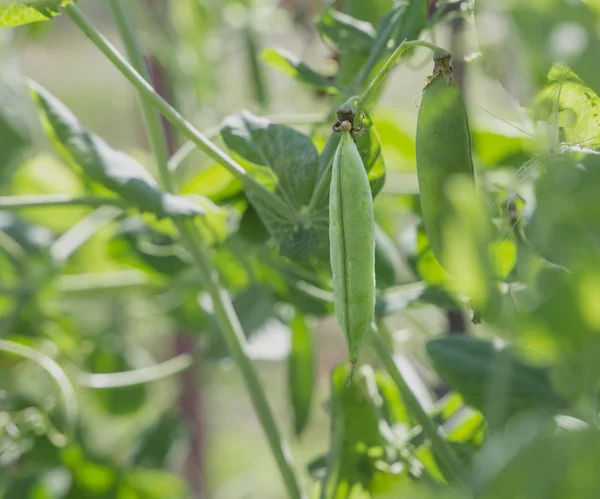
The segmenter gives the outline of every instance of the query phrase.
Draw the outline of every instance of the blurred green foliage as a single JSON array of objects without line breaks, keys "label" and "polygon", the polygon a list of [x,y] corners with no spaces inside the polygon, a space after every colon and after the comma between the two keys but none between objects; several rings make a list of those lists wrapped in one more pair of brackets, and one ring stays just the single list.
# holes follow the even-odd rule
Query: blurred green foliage
[{"label": "blurred green foliage", "polygon": [[[261,184],[284,202],[300,221],[290,222],[230,173],[183,144],[170,165],[183,195],[166,194],[155,179],[156,165],[132,144],[124,152],[108,144],[48,91],[33,83],[33,105],[26,102],[9,63],[0,66],[0,496],[9,499],[140,499],[284,497],[237,378],[226,370],[230,357],[204,283],[172,220],[191,216],[209,247],[212,267],[225,286],[278,418],[290,420],[282,433],[293,436],[303,484],[314,499],[431,498],[514,498],[596,499],[600,493],[597,472],[600,329],[600,163],[599,155],[598,1],[394,1],[280,2],[274,11],[268,2],[185,0],[175,2],[132,2],[136,25],[163,93],[187,116],[221,124],[212,136]],[[422,88],[402,80],[402,104],[379,93],[384,105],[368,110],[364,125],[369,132],[356,138],[376,202],[376,321],[400,369],[459,463],[460,477],[452,477],[393,380],[366,347],[351,384],[338,329],[334,324],[327,237],[327,194],[315,199],[326,161],[333,109],[364,88],[401,40],[436,35],[444,47],[450,21],[475,14],[466,36],[481,47],[467,74],[485,95],[499,80],[522,123],[495,117],[488,127],[474,105],[470,110],[477,189],[456,181],[449,192],[453,213],[445,232],[451,278],[436,261],[420,221],[411,106]],[[48,42],[47,59],[71,57],[57,41],[65,27],[61,18],[2,42],[2,53],[19,55]],[[56,15],[60,1],[22,2],[0,5],[0,25],[12,26]],[[438,324],[439,311],[482,319],[482,324],[444,332]],[[279,89],[295,80],[283,115],[255,115],[278,109]],[[59,203],[55,200],[101,197],[116,206]],[[79,416],[68,433],[70,389],[79,405]],[[325,49],[293,54],[306,35]],[[42,139],[31,115],[35,106],[51,140]],[[111,100],[108,79],[105,93],[86,97],[85,102]],[[252,109],[230,114],[229,99]],[[267,39],[282,42],[286,47],[265,48]],[[108,26],[105,11],[93,12]]]}]

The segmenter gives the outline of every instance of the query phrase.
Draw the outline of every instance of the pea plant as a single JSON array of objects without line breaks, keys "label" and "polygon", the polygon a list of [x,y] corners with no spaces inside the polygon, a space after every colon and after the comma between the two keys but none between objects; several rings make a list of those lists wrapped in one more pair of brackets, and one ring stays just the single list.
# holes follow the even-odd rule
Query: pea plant
[{"label": "pea plant", "polygon": [[[101,54],[136,92],[150,152],[124,152],[100,137],[44,86],[20,74],[16,89],[2,81],[0,95],[0,495],[8,499],[250,497],[337,499],[400,498],[599,498],[600,264],[600,97],[600,75],[594,63],[600,53],[600,5],[597,1],[387,0],[281,3],[300,30],[314,30],[336,63],[325,73],[286,49],[262,48],[253,2],[173,1],[183,23],[164,29],[164,44],[148,43],[146,29],[164,17],[152,3],[143,25],[137,23],[143,1],[106,0],[123,53],[115,47],[73,0],[5,0],[0,3],[0,27],[26,30],[60,21]],[[174,410],[173,386],[185,392],[189,374],[228,358],[242,382],[273,463],[263,489],[244,474],[243,486],[218,493],[207,489],[197,450],[198,384],[187,390],[192,398]],[[246,49],[255,114],[245,110],[224,117],[217,129],[193,124],[205,91],[216,102],[220,93],[211,70],[224,55],[211,40],[224,4],[245,8],[247,20],[232,28]],[[276,410],[253,343],[273,323],[277,335],[291,339],[285,354],[285,411]],[[318,117],[270,115],[267,65],[309,92]],[[428,74],[420,84],[400,83],[418,106],[414,128],[402,125],[399,108],[389,118],[378,104],[398,81],[390,77],[398,67],[424,62]],[[34,108],[53,152],[34,157],[25,117]],[[502,95],[514,113],[507,119],[470,104],[472,93]],[[327,368],[325,401],[319,405],[320,378],[330,330],[345,348]],[[471,55],[456,43],[458,27],[477,43]],[[173,357],[160,351],[167,331],[177,331]],[[408,324],[414,341],[403,341],[397,324]],[[478,75],[475,85],[466,84],[465,69]],[[166,91],[165,77],[186,97]],[[182,447],[189,450],[187,461],[174,459]],[[312,434],[327,445],[304,445]],[[439,318],[450,318],[450,327],[440,326]],[[109,90],[94,100],[110,100]]]}]

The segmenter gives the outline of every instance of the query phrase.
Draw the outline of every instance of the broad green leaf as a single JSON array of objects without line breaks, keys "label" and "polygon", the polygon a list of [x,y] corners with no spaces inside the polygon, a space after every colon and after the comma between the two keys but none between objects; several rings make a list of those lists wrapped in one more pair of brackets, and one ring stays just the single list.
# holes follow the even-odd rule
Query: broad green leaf
[{"label": "broad green leaf", "polygon": [[488,419],[492,419],[497,423],[506,420],[520,411],[535,410],[541,412],[551,413],[567,407],[566,401],[554,391],[549,376],[549,371],[531,366],[518,359],[508,348],[500,348],[489,342],[465,336],[448,336],[443,338],[432,340],[427,343],[427,352],[435,369],[445,381],[458,391],[467,403],[482,412]]},{"label": "broad green leaf", "polygon": [[[244,159],[256,165],[270,168],[277,176],[276,194],[300,215],[309,203],[316,186],[319,165],[317,152],[309,137],[289,127],[276,124],[246,112],[226,118],[222,126],[222,137],[229,148]],[[324,254],[328,240],[327,207],[316,213],[304,223],[293,224],[280,213],[275,211],[252,189],[246,189],[246,195],[257,211],[270,233],[280,245],[281,254],[294,257],[309,258]]]},{"label": "broad green leaf", "polygon": [[40,111],[42,120],[48,133],[53,139],[57,148],[69,161],[79,166],[87,177],[119,195],[123,198],[144,211],[152,213],[159,217],[176,216],[192,216],[205,213],[198,205],[191,200],[162,191],[150,173],[136,160],[122,152],[114,149],[100,138],[87,130],[64,104],[35,82],[30,82],[29,86],[32,97]]},{"label": "broad green leaf", "polygon": [[71,3],[76,0],[4,0],[0,6],[0,27],[12,27],[42,21],[46,21],[59,14],[59,7]]},{"label": "broad green leaf", "polygon": [[286,201],[297,210],[308,204],[315,186],[318,167],[318,154],[309,137],[287,126],[276,124],[247,112],[243,112],[236,115],[231,115],[224,120],[221,126],[221,135],[228,148],[252,163],[271,168],[277,176],[278,181],[276,192]]},{"label": "broad green leaf", "polygon": [[367,53],[370,51],[375,38],[375,31],[372,24],[357,19],[334,9],[330,9],[324,12],[324,13],[316,24],[316,28],[320,35],[334,45],[340,50],[346,51],[351,50]]},{"label": "broad green leaf", "polygon": [[323,91],[329,94],[336,94],[340,92],[330,79],[323,75],[311,69],[295,55],[283,49],[268,48],[262,52],[262,59],[271,66],[291,76],[301,83],[308,85],[314,89]]},{"label": "broad green leaf", "polygon": [[305,428],[309,419],[315,387],[315,376],[316,372],[314,334],[303,316],[296,314],[289,324],[292,336],[291,350],[288,357],[288,385],[294,421],[294,431],[297,436],[301,435]]}]

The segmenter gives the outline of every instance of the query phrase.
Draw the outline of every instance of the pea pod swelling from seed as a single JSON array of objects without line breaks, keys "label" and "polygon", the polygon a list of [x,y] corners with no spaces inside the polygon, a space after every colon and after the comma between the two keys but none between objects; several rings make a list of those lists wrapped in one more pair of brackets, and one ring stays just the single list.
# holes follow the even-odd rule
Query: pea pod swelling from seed
[{"label": "pea pod swelling from seed", "polygon": [[375,292],[374,264],[375,256],[375,230],[373,202],[367,175],[360,155],[351,134],[352,124],[348,120],[340,124],[341,139],[334,157],[330,190],[330,225],[329,229],[331,262],[336,318],[347,340],[350,362],[355,363],[358,351],[369,330],[374,318]]},{"label": "pea pod swelling from seed", "polygon": [[416,141],[417,168],[421,206],[424,228],[429,240],[431,250],[440,263],[444,266],[444,228],[452,216],[452,207],[447,190],[451,179],[457,175],[465,175],[474,180],[474,174],[471,151],[471,138],[466,109],[461,93],[453,78],[450,57],[446,54],[442,57],[435,58],[434,73],[427,79],[418,114]]}]

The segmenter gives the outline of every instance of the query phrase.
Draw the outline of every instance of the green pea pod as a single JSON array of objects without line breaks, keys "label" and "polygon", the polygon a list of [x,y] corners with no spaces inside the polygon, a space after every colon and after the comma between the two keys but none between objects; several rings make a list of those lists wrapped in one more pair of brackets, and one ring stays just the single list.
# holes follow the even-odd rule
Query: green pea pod
[{"label": "green pea pod", "polygon": [[375,289],[374,267],[375,251],[375,229],[373,203],[367,175],[360,155],[351,135],[351,123],[345,120],[341,126],[341,139],[334,157],[330,193],[330,248],[336,318],[347,339],[350,362],[355,363],[358,351],[374,319]]},{"label": "green pea pod", "polygon": [[426,80],[418,115],[416,142],[417,169],[422,213],[424,226],[433,254],[444,266],[444,228],[452,217],[453,211],[448,192],[448,186],[451,179],[457,175],[465,175],[474,180],[474,174],[471,151],[471,138],[466,109],[461,93],[453,77],[449,55],[435,58],[434,73]]}]

